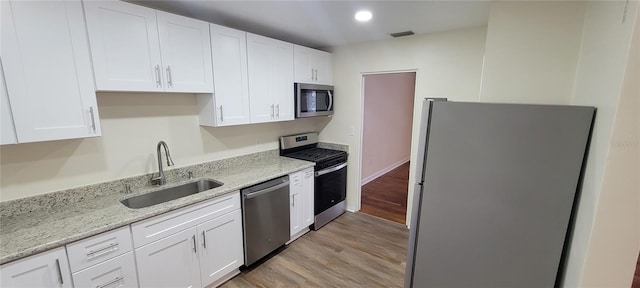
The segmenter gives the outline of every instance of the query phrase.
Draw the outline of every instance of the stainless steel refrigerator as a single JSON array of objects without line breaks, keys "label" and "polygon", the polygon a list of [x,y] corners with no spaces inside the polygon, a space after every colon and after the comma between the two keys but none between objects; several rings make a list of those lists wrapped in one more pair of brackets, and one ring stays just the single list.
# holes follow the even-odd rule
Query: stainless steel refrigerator
[{"label": "stainless steel refrigerator", "polygon": [[560,274],[561,260],[570,225],[575,196],[579,189],[595,112],[595,107],[452,102],[441,99],[424,99],[418,157],[414,160],[417,168],[411,219],[405,282],[405,287],[555,287]]}]

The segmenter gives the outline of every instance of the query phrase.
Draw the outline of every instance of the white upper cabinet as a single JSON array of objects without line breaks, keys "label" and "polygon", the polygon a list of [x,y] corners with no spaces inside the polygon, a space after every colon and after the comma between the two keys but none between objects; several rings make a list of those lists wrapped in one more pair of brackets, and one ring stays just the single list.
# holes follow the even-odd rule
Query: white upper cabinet
[{"label": "white upper cabinet", "polygon": [[213,93],[211,55],[208,26],[206,22],[175,15],[120,1],[85,1],[84,3],[92,56],[95,72],[97,90],[106,91],[130,91],[153,92],[158,91],[181,92]]},{"label": "white upper cabinet", "polygon": [[1,53],[9,102],[19,143],[100,136],[101,132],[99,122],[91,60],[81,1],[2,1]]},{"label": "white upper cabinet", "polygon": [[215,95],[199,95],[198,101],[200,110],[200,124],[208,126],[225,126],[243,124],[248,124],[250,121],[249,110],[249,99],[247,65],[247,51],[246,32],[217,25],[211,24],[210,28],[211,32],[211,42],[213,58]]},{"label": "white upper cabinet", "polygon": [[118,91],[164,91],[162,74],[161,59],[155,10],[148,8],[120,1],[85,1],[84,5],[95,73],[97,90]]},{"label": "white upper cabinet", "polygon": [[13,144],[17,143],[17,139],[10,105],[7,91],[4,78],[4,74],[2,66],[1,59],[0,60],[0,101],[1,99],[0,107],[1,111],[0,112],[1,121],[0,134],[0,145],[9,144]]},{"label": "white upper cabinet", "polygon": [[209,23],[181,16],[160,11],[157,11],[158,27],[164,76],[166,84],[166,91],[187,92],[213,92],[213,78]]},{"label": "white upper cabinet", "polygon": [[332,72],[332,57],[330,53],[297,45],[294,45],[295,77],[295,83],[305,83],[329,85],[333,85]]},{"label": "white upper cabinet", "polygon": [[247,45],[249,84],[249,93],[251,117],[251,123],[258,123],[289,120],[293,120],[294,116],[293,73],[293,44],[249,33],[247,33]]}]

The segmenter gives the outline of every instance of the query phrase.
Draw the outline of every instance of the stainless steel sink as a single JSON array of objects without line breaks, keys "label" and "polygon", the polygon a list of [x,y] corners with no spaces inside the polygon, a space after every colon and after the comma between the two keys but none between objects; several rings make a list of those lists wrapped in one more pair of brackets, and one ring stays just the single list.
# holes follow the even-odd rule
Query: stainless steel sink
[{"label": "stainless steel sink", "polygon": [[175,186],[169,187],[141,195],[121,200],[120,202],[127,207],[134,209],[143,208],[166,202],[212,189],[223,185],[223,183],[214,180],[206,179],[201,179],[196,181],[190,182]]}]

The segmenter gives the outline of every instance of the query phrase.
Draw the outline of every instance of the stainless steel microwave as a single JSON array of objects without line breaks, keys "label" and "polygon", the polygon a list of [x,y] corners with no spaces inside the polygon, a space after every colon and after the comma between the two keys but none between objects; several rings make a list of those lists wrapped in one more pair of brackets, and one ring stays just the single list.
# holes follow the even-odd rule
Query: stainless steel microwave
[{"label": "stainless steel microwave", "polygon": [[334,114],[333,99],[333,86],[325,85],[308,84],[300,83],[294,83],[295,95],[296,118],[312,117],[319,116],[326,116]]}]

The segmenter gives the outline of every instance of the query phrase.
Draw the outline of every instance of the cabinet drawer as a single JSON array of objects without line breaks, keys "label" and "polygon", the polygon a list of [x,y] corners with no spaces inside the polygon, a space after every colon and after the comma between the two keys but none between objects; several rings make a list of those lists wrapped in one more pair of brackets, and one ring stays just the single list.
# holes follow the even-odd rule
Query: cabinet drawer
[{"label": "cabinet drawer", "polygon": [[132,250],[131,234],[128,225],[121,228],[84,239],[67,245],[68,256],[72,273],[78,271],[119,255],[121,255]]},{"label": "cabinet drawer", "polygon": [[109,260],[73,274],[74,287],[94,287],[98,288],[117,287],[124,287],[129,288],[138,287],[133,252],[129,252],[125,254]]},{"label": "cabinet drawer", "polygon": [[301,185],[302,175],[303,172],[302,171],[298,171],[291,174],[289,174],[291,186],[297,186]]},{"label": "cabinet drawer", "polygon": [[239,190],[233,193],[189,206],[175,211],[170,212],[148,219],[131,224],[134,246],[137,248],[170,235],[199,224],[237,209],[240,209],[240,203]]}]

